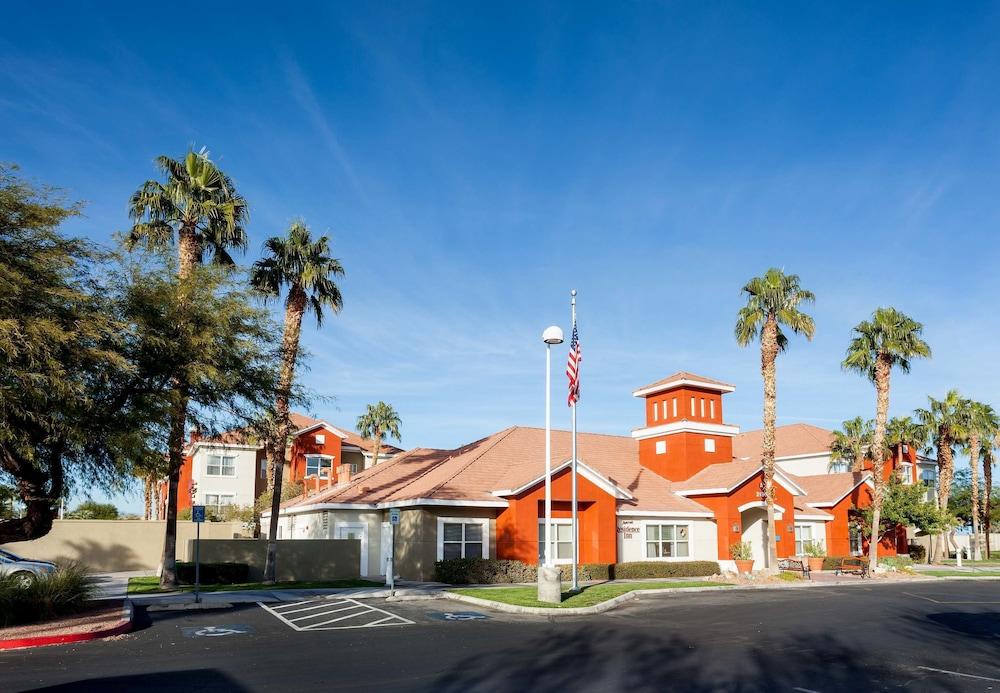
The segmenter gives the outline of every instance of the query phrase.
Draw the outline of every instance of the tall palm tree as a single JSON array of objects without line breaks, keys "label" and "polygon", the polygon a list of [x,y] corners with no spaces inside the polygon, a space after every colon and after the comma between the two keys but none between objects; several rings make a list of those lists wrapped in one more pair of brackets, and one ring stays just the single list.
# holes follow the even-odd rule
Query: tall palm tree
[{"label": "tall palm tree", "polygon": [[815,302],[814,293],[801,288],[799,275],[787,274],[776,268],[770,268],[763,276],[752,278],[742,289],[747,302],[739,311],[735,328],[735,336],[738,343],[744,347],[757,338],[761,346],[761,369],[764,395],[762,456],[768,529],[768,572],[777,572],[777,552],[775,535],[774,496],[776,400],[776,358],[787,346],[788,340],[782,328],[801,334],[811,341],[815,328],[813,318],[800,309],[801,304]]},{"label": "tall palm tree", "polygon": [[[970,401],[968,405],[968,428],[966,441],[964,447],[969,456],[971,477],[972,553],[972,560],[979,560],[979,520],[980,516],[979,475],[978,464],[984,441],[988,447],[1000,429],[1000,421],[996,413],[990,405],[974,401]],[[987,497],[989,492],[987,488]]]},{"label": "tall palm tree", "polygon": [[[962,398],[958,391],[953,389],[947,392],[944,398],[940,400],[928,396],[928,409],[915,409],[914,416],[928,430],[928,436],[936,450],[938,473],[937,502],[940,509],[947,510],[954,470],[954,445],[961,444],[966,440],[968,431],[968,400]],[[935,550],[935,560],[941,557],[944,542],[940,541]]]},{"label": "tall palm tree", "polygon": [[926,441],[926,431],[923,426],[916,422],[910,417],[894,417],[887,423],[886,432],[886,442],[889,447],[895,449],[897,460],[897,468],[903,464],[903,449],[905,445],[913,448],[920,448]]},{"label": "tall palm tree", "polygon": [[851,472],[858,472],[863,470],[865,461],[869,456],[872,442],[872,434],[874,425],[872,420],[866,420],[861,417],[855,417],[854,419],[843,421],[842,430],[833,431],[834,440],[831,444],[831,462],[842,462],[847,464]]},{"label": "tall palm tree", "polygon": [[987,560],[991,558],[991,538],[990,540],[992,517],[992,468],[994,460],[993,453],[994,448],[1000,447],[1000,431],[992,439],[988,440],[983,452],[983,467],[985,494],[982,511],[985,540],[985,548]]},{"label": "tall palm tree", "polygon": [[[129,214],[134,223],[124,240],[128,249],[141,245],[151,248],[161,248],[171,245],[176,237],[178,252],[178,275],[181,280],[180,302],[186,300],[185,286],[207,251],[217,264],[232,265],[231,249],[245,250],[247,242],[245,226],[248,217],[248,206],[227,175],[211,161],[207,150],[197,152],[191,151],[181,160],[161,156],[156,159],[156,165],[164,175],[166,181],[148,180],[130,197]],[[188,387],[179,375],[173,379],[168,441],[168,474],[165,536],[160,583],[162,587],[176,587],[176,526],[178,483],[182,465],[188,403]]]},{"label": "tall palm tree", "polygon": [[254,263],[251,273],[251,284],[266,297],[279,297],[282,289],[287,287],[280,371],[274,411],[277,429],[276,439],[279,443],[268,446],[270,474],[269,484],[272,490],[271,520],[268,535],[268,546],[264,577],[266,582],[274,582],[278,518],[280,509],[283,467],[285,447],[281,442],[287,440],[290,429],[289,404],[298,354],[303,316],[308,309],[314,313],[318,326],[322,325],[324,307],[337,314],[343,308],[341,291],[334,280],[344,275],[344,270],[339,260],[330,256],[330,244],[327,235],[313,240],[308,227],[300,220],[290,226],[286,237],[273,237],[264,242],[266,256]]},{"label": "tall palm tree", "polygon": [[357,424],[358,433],[364,438],[372,441],[373,453],[373,466],[377,465],[384,437],[389,436],[397,441],[401,440],[400,431],[401,419],[397,411],[390,405],[382,401],[372,404],[368,404],[365,413],[358,417]]},{"label": "tall palm tree", "polygon": [[863,321],[856,326],[842,366],[846,370],[854,371],[866,377],[874,384],[876,392],[876,411],[871,451],[874,488],[872,507],[873,538],[869,546],[869,570],[873,574],[877,566],[878,541],[873,539],[877,535],[886,488],[884,466],[887,455],[885,440],[888,415],[891,373],[894,367],[905,373],[910,372],[911,360],[915,358],[929,358],[931,354],[930,348],[921,336],[923,325],[894,308],[879,307],[874,311],[870,320]]}]

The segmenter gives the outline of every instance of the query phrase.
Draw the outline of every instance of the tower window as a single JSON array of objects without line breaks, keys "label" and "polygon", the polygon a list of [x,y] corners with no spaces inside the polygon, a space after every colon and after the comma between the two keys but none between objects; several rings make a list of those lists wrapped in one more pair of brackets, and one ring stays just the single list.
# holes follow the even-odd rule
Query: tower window
[{"label": "tower window", "polygon": [[677,399],[675,396],[673,399],[673,417],[677,418],[678,414],[678,408]]},{"label": "tower window", "polygon": [[710,400],[709,404],[710,406],[710,418],[714,420],[715,418],[715,411],[714,400]]},{"label": "tower window", "polygon": [[667,446],[666,441],[660,440],[661,441],[656,441],[655,446],[655,451],[657,455],[665,454],[667,450]]},{"label": "tower window", "polygon": [[690,400],[690,415],[693,416],[695,415],[695,397],[691,397]]},{"label": "tower window", "polygon": [[705,399],[701,397],[700,402],[700,414],[703,419],[705,416]]},{"label": "tower window", "polygon": [[657,421],[658,419],[659,404],[654,402],[653,407],[653,421]]}]

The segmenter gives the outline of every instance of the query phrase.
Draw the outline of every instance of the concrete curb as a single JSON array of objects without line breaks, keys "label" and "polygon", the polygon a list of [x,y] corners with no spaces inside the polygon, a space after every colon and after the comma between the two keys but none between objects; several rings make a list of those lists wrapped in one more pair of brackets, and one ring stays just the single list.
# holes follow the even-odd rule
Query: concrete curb
[{"label": "concrete curb", "polygon": [[133,628],[135,612],[131,600],[125,598],[122,609],[122,616],[118,623],[114,626],[97,631],[45,636],[0,640],[0,650],[24,649],[52,645],[89,641],[127,633]]}]

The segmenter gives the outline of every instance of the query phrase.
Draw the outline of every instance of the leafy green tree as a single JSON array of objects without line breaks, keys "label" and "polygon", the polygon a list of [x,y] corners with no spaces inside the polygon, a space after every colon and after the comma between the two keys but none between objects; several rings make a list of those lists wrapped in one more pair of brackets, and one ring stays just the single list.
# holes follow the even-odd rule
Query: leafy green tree
[{"label": "leafy green tree", "polygon": [[1000,431],[983,447],[983,477],[984,487],[987,491],[984,495],[984,502],[982,510],[982,516],[984,528],[986,553],[987,558],[991,558],[991,530],[993,519],[994,507],[1000,508],[1000,502],[994,501],[994,488],[992,484],[992,469],[994,460],[993,452],[996,447],[1000,447]]},{"label": "leafy green tree", "polygon": [[[887,483],[882,507],[876,524],[874,506],[854,510],[855,525],[861,530],[862,536],[872,544],[877,543],[888,536],[894,536],[898,527],[914,526],[920,531],[928,533],[939,533],[954,525],[954,519],[950,513],[939,510],[935,504],[924,500],[924,487],[919,484],[903,484],[897,477],[890,477]],[[878,526],[878,531],[873,541],[872,526]]]},{"label": "leafy green tree", "polygon": [[[280,370],[274,406],[274,416],[277,427],[276,440],[285,441],[290,433],[289,406],[299,353],[302,320],[308,309],[315,315],[318,327],[322,324],[324,307],[337,314],[343,307],[342,295],[335,280],[345,274],[340,261],[330,255],[329,237],[325,236],[313,240],[307,226],[301,221],[292,223],[286,237],[272,237],[263,244],[267,255],[253,264],[250,284],[266,298],[278,297],[287,286]],[[266,582],[274,582],[278,518],[280,509],[280,494],[273,495],[264,578]],[[266,446],[269,456],[269,489],[281,488],[285,447],[282,443]]]},{"label": "leafy green tree", "polygon": [[[938,484],[937,488],[938,508],[948,508],[952,480],[954,473],[954,446],[965,442],[968,436],[969,418],[968,400],[962,397],[955,389],[947,392],[944,398],[940,400],[928,396],[929,408],[915,410],[914,416],[928,432],[928,438],[936,450],[938,470]],[[945,550],[944,541],[936,542],[935,556],[931,559],[937,561]]]},{"label": "leafy green tree", "polygon": [[114,520],[119,519],[119,512],[116,506],[111,503],[102,503],[89,499],[87,499],[70,512],[65,515],[66,519],[91,520]]},{"label": "leafy green tree", "polygon": [[[930,358],[931,349],[921,337],[923,325],[894,308],[879,307],[874,311],[870,320],[861,321],[854,329],[854,335],[848,347],[842,366],[847,370],[854,371],[866,377],[873,383],[876,393],[876,410],[871,444],[872,474],[874,486],[872,508],[874,525],[879,525],[886,488],[884,468],[888,454],[886,439],[891,375],[894,368],[906,373],[910,371],[912,358]],[[872,541],[869,548],[870,571],[874,572],[877,565],[878,541]]]},{"label": "leafy green tree", "polygon": [[[973,495],[973,484],[970,470],[964,469],[956,470],[953,482],[953,488],[949,498],[949,512],[957,518],[963,527],[972,527],[973,521],[972,499]],[[989,504],[992,522],[1000,523],[1000,489],[992,488],[988,496],[986,484],[979,480],[978,495],[981,501],[977,521],[982,523],[985,530],[987,521],[985,509]],[[987,498],[992,499],[993,503],[987,504]]]},{"label": "leafy green tree", "polygon": [[[231,179],[210,160],[207,150],[189,151],[182,161],[161,155],[155,163],[164,175],[165,181],[147,180],[132,196],[129,203],[129,214],[134,223],[125,238],[126,247],[132,249],[140,245],[150,249],[162,249],[172,244],[176,238],[178,254],[178,273],[181,283],[177,299],[182,308],[192,305],[194,298],[187,289],[194,280],[195,268],[201,264],[205,253],[210,253],[217,264],[230,266],[234,264],[229,252],[233,249],[244,250],[247,244],[245,225],[248,218],[248,207],[245,199],[237,192]],[[185,377],[180,370],[174,374],[168,454],[166,525],[160,584],[164,587],[176,587],[176,532],[178,484],[186,432],[190,394]],[[190,323],[191,316],[187,310],[181,310],[178,318]]]},{"label": "leafy green tree", "polygon": [[777,554],[775,534],[774,497],[776,398],[776,360],[779,353],[786,349],[788,342],[783,327],[811,339],[815,329],[813,318],[801,310],[802,304],[815,302],[815,294],[802,288],[798,275],[788,274],[777,268],[770,268],[764,275],[751,279],[742,289],[747,302],[739,311],[735,328],[735,336],[739,346],[745,346],[758,339],[761,346],[761,369],[764,391],[762,457],[767,515],[768,549],[768,572],[777,572]]},{"label": "leafy green tree", "polygon": [[984,440],[988,446],[1000,430],[1000,420],[991,406],[980,402],[970,401],[968,405],[968,429],[964,447],[964,451],[968,454],[970,462],[970,522],[972,529],[972,538],[971,547],[973,560],[978,560],[980,552],[979,535],[980,511],[979,461]]},{"label": "leafy green tree", "polygon": [[834,439],[831,445],[831,464],[839,463],[846,464],[849,470],[855,472],[863,470],[865,461],[870,455],[874,424],[872,420],[866,420],[861,417],[857,417],[853,419],[844,421],[841,429],[833,432]]},{"label": "leafy green tree", "polygon": [[68,204],[58,190],[34,184],[19,177],[15,167],[0,166],[0,478],[14,487],[24,507],[20,516],[0,520],[0,543],[34,539],[49,533],[59,502],[76,483],[114,491],[128,473],[128,461],[149,449],[148,423],[165,416],[158,389],[161,364],[138,357],[151,338],[130,322],[127,287],[115,281],[120,275],[111,258],[86,241],[59,234],[61,222],[79,213],[80,205]]},{"label": "leafy green tree", "polygon": [[897,466],[902,465],[903,461],[903,449],[905,445],[913,448],[920,448],[925,444],[927,433],[923,426],[916,422],[910,417],[894,417],[887,423],[886,436],[886,444],[895,451],[897,458]]},{"label": "leafy green tree", "polygon": [[401,438],[400,433],[401,419],[397,411],[390,405],[382,401],[372,404],[368,404],[365,413],[358,417],[357,428],[358,434],[372,442],[373,466],[377,465],[382,447],[383,439],[387,436],[399,442]]}]

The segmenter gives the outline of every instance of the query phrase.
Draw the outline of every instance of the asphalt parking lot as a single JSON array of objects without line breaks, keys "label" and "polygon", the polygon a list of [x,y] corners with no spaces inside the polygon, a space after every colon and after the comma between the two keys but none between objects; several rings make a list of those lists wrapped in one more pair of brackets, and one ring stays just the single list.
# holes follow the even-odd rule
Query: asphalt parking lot
[{"label": "asphalt parking lot", "polygon": [[558,618],[497,613],[448,600],[394,602],[332,598],[198,611],[169,611],[143,615],[137,632],[112,640],[0,654],[3,691],[48,690],[223,690],[246,691],[291,690],[463,691],[554,690],[725,690],[822,692],[854,690],[1000,691],[1000,582],[943,582],[854,586],[791,591],[673,594],[639,600],[602,615]]}]

